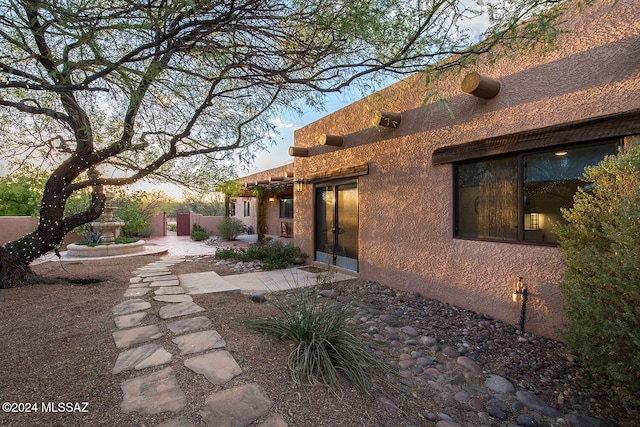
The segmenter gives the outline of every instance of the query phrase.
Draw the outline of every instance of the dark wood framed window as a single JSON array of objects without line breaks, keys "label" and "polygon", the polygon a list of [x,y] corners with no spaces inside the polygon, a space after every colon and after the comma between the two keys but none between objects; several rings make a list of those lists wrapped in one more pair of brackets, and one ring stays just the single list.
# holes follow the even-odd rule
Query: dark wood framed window
[{"label": "dark wood framed window", "polygon": [[293,218],[293,212],[294,206],[293,199],[291,198],[282,198],[284,199],[280,199],[280,218]]},{"label": "dark wood framed window", "polygon": [[587,143],[569,145],[459,162],[454,164],[455,176],[455,238],[547,244],[557,244],[557,237],[553,231],[553,224],[565,222],[560,211],[573,206],[573,196],[580,187],[588,188],[588,183],[582,180],[585,167],[597,165],[606,155],[616,155],[621,140],[616,138]]},{"label": "dark wood framed window", "polygon": [[250,215],[250,201],[246,200],[248,201],[244,201],[244,217],[249,217]]}]

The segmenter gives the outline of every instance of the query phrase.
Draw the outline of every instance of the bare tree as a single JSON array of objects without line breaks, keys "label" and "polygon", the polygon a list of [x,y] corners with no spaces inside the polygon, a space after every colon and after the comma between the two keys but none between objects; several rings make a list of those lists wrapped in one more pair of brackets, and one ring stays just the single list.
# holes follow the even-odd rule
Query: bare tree
[{"label": "bare tree", "polygon": [[[59,246],[66,232],[99,218],[104,204],[103,186],[128,185],[144,177],[197,185],[225,176],[225,160],[251,154],[250,148],[262,145],[272,129],[270,118],[279,109],[296,105],[303,100],[312,105],[320,93],[337,91],[364,78],[387,73],[403,74],[463,65],[501,45],[500,52],[530,47],[555,35],[553,23],[559,14],[563,0],[355,0],[113,0],[0,0],[0,115],[3,158],[44,164],[52,171],[43,192],[38,229],[0,249],[0,288],[32,283],[34,278],[28,266],[32,260]],[[92,202],[83,213],[64,216],[65,202],[76,192],[91,187]],[[474,16],[488,16],[490,26],[481,39],[465,27]]]}]

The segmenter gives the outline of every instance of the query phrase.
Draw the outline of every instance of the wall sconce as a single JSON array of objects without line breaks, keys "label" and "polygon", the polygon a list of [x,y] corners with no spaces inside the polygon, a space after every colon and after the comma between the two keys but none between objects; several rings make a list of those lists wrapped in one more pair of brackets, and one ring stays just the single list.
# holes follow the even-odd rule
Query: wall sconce
[{"label": "wall sconce", "polygon": [[304,181],[302,180],[295,180],[294,183],[294,190],[297,192],[301,192],[303,191],[303,187]]},{"label": "wall sconce", "polygon": [[530,215],[530,229],[535,230],[539,230],[540,228],[540,213],[538,212],[531,212]]},{"label": "wall sconce", "polygon": [[273,202],[272,203],[276,201],[276,198],[274,197],[269,197],[269,202]]}]

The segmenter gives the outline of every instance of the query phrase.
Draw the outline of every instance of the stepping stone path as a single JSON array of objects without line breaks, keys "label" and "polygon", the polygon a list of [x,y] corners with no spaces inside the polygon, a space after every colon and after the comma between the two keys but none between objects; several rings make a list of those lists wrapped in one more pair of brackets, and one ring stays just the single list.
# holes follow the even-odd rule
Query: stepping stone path
[{"label": "stepping stone path", "polygon": [[[193,302],[192,296],[186,294],[177,277],[170,272],[170,267],[185,260],[181,257],[168,256],[136,270],[124,295],[125,301],[112,308],[116,330],[112,333],[115,347],[122,350],[114,364],[112,374],[117,376],[127,372],[140,375],[122,381],[123,400],[120,408],[124,413],[135,412],[147,416],[174,412],[176,416],[155,427],[190,427],[204,423],[208,426],[247,426],[268,414],[274,404],[257,384],[251,383],[231,388],[223,388],[229,381],[242,373],[242,369],[228,351],[224,350],[226,344],[222,336],[212,328],[213,324],[209,318],[201,314],[207,310]],[[208,396],[202,396],[200,420],[193,420],[178,414],[187,404],[187,396],[178,384],[189,384],[190,378],[179,378],[170,364],[179,362],[173,356],[177,354],[187,370],[178,375],[200,375],[223,389]],[[272,426],[287,427],[286,423],[280,415],[272,412],[259,426],[267,427]],[[176,335],[172,340],[176,347],[166,348],[153,341],[167,334]],[[151,308],[151,302],[163,303],[158,312],[159,319],[154,316],[147,316]],[[156,319],[150,324],[143,324],[150,319]]]}]

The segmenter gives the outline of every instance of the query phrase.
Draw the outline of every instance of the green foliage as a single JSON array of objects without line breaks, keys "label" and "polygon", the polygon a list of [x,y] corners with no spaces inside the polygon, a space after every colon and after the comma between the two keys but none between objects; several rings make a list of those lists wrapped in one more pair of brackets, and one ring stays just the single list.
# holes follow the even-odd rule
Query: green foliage
[{"label": "green foliage", "polygon": [[198,225],[193,225],[192,231],[190,236],[192,240],[197,241],[201,241],[209,239],[210,236],[208,231],[202,227]]},{"label": "green foliage", "polygon": [[140,240],[141,239],[128,237],[120,236],[116,238],[114,240],[115,245],[116,244],[127,244],[136,242]]},{"label": "green foliage", "polygon": [[560,238],[560,248],[567,268],[560,286],[566,303],[565,308],[569,323],[562,337],[581,358],[583,365],[624,389],[640,404],[640,251],[638,247],[640,239],[640,146],[628,152],[605,158],[599,165],[586,169],[585,180],[594,184],[579,190],[574,199],[574,206],[562,213],[568,224],[556,226],[556,231]]},{"label": "green foliage", "polygon": [[309,256],[305,254],[297,247],[290,243],[284,244],[279,241],[267,241],[251,245],[247,248],[222,248],[217,250],[215,256],[221,259],[235,259],[245,262],[250,262],[254,260],[258,260],[262,261],[262,269],[267,270],[282,269],[286,268],[293,263],[296,258],[305,258]]},{"label": "green foliage", "polygon": [[333,304],[325,306],[319,304],[317,291],[300,288],[293,293],[294,298],[290,299],[285,295],[277,295],[273,303],[282,316],[247,321],[248,326],[267,332],[281,339],[291,340],[295,346],[287,361],[294,385],[306,381],[312,384],[317,383],[325,384],[335,389],[339,387],[338,377],[340,372],[362,393],[369,394],[371,385],[371,377],[386,371],[386,367],[358,338],[360,331],[348,324],[353,310],[350,305]]},{"label": "green foliage", "polygon": [[19,172],[6,176],[0,178],[0,216],[31,216],[38,217],[44,186],[48,176],[36,168],[22,165]]},{"label": "green foliage", "polygon": [[239,219],[230,217],[225,217],[222,221],[218,223],[217,228],[218,234],[222,239],[231,240],[235,240],[237,236],[246,232],[246,226]]},{"label": "green foliage", "polygon": [[101,244],[102,244],[102,237],[101,233],[97,232],[89,231],[89,233],[78,242],[77,243],[78,245],[97,246]]},{"label": "green foliage", "polygon": [[153,192],[149,193],[141,191],[137,191],[129,193],[120,190],[115,193],[112,203],[119,208],[113,215],[125,224],[121,229],[121,235],[128,237],[149,237],[153,231],[149,227],[150,218],[161,211],[167,204],[171,203],[171,199],[162,192]]}]

